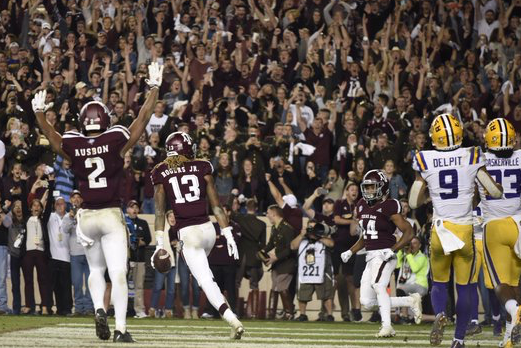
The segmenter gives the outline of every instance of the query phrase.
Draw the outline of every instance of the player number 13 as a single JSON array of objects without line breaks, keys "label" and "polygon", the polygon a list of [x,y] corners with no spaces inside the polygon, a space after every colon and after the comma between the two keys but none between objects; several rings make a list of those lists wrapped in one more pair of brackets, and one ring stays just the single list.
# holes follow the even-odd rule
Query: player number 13
[{"label": "player number 13", "polygon": [[169,179],[169,183],[171,184],[176,198],[174,202],[180,204],[188,202],[193,202],[199,200],[200,196],[200,192],[199,183],[198,179],[196,175],[185,175],[180,178],[181,185],[185,185],[189,184],[188,188],[190,192],[185,194],[184,197],[181,192],[178,180],[178,178],[174,176]]}]

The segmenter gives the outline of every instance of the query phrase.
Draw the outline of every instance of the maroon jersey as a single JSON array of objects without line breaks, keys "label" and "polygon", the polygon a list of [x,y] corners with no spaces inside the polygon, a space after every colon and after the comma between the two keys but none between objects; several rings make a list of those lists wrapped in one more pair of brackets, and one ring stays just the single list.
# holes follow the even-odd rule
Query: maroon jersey
[{"label": "maroon jersey", "polygon": [[86,136],[80,133],[72,131],[67,132],[63,135],[62,144],[62,149],[71,159],[71,169],[78,181],[79,189],[84,200],[83,207],[87,209],[98,209],[121,206],[120,195],[120,183],[123,172],[124,161],[120,155],[121,151],[128,141],[130,136],[128,129],[122,126],[115,126],[96,136]]},{"label": "maroon jersey", "polygon": [[370,207],[364,199],[360,199],[355,208],[359,223],[363,230],[364,243],[366,250],[377,250],[390,248],[396,243],[396,239],[394,235],[396,228],[395,224],[391,221],[391,216],[395,214],[399,214],[401,211],[400,203],[395,199],[388,199],[379,202]]},{"label": "maroon jersey", "polygon": [[168,199],[176,217],[176,227],[180,229],[184,227],[202,224],[209,221],[209,215],[207,211],[207,196],[205,175],[212,175],[213,168],[209,161],[202,160],[191,160],[183,163],[180,167],[171,170],[166,163],[161,163],[152,170],[151,177],[153,185],[162,184],[167,195]]}]

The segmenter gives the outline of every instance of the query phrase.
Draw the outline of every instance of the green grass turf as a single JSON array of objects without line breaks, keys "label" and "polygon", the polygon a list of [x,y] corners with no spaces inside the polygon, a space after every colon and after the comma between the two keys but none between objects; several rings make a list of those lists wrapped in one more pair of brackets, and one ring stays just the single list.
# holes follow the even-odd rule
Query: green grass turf
[{"label": "green grass turf", "polygon": [[[136,347],[159,347],[163,346],[190,347],[315,347],[343,346],[353,347],[428,347],[428,333],[432,325],[427,324],[417,325],[396,325],[397,336],[393,338],[377,339],[373,336],[379,329],[379,324],[332,322],[334,323],[312,322],[254,321],[244,321],[246,333],[240,342],[228,341],[229,330],[224,322],[220,320],[148,319],[137,319],[129,318],[127,323],[129,330],[137,341]],[[31,346],[37,341],[39,347],[55,346],[60,347],[93,347],[111,345],[110,342],[101,342],[95,337],[93,318],[89,317],[25,316],[0,316],[0,346],[10,347]],[[492,336],[491,328],[485,328],[484,333],[467,342],[467,347],[497,347],[499,339]],[[448,325],[442,347],[449,346],[454,327]],[[114,320],[110,319],[110,327],[114,330]]]}]

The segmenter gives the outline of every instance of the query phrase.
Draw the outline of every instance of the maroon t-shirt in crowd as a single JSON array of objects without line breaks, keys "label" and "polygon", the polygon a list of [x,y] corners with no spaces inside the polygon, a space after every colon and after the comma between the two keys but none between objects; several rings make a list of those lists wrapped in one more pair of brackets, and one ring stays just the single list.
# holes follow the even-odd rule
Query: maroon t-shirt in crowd
[{"label": "maroon t-shirt in crowd", "polygon": [[[350,225],[337,225],[337,232],[333,236],[335,243],[335,249],[339,252],[343,252],[351,247],[358,240],[358,236],[352,236],[350,233]],[[345,219],[351,219],[354,207],[349,204],[346,199],[342,199],[336,201],[334,205],[333,212],[333,217],[338,216]]]},{"label": "maroon t-shirt in crowd", "polygon": [[297,208],[293,208],[291,207],[287,204],[285,204],[282,210],[283,210],[283,215],[284,219],[294,230],[295,236],[300,234],[301,231],[303,226],[303,221],[302,223],[303,215],[301,209]]},{"label": "maroon t-shirt in crowd", "polygon": [[364,242],[366,250],[377,250],[390,248],[396,243],[396,239],[394,235],[396,228],[395,224],[391,221],[391,216],[401,212],[401,206],[398,200],[394,199],[387,199],[370,206],[367,203],[364,199],[360,199],[355,208],[357,217],[362,225],[363,230]]},{"label": "maroon t-shirt in crowd", "polygon": [[333,135],[330,130],[326,127],[323,127],[322,131],[317,135],[309,128],[305,130],[304,134],[306,138],[306,142],[316,148],[313,154],[309,157],[309,161],[313,162],[319,165],[329,166],[331,159],[331,146],[333,138]]},{"label": "maroon t-shirt in crowd", "polygon": [[213,168],[209,161],[202,160],[191,160],[184,163],[176,169],[169,168],[167,164],[162,162],[152,170],[151,179],[154,186],[162,184],[175,215],[176,219],[176,226],[178,230],[188,226],[199,225],[209,221],[209,215],[207,209],[207,196],[205,175],[212,175]]},{"label": "maroon t-shirt in crowd", "polygon": [[62,141],[62,149],[71,158],[71,169],[78,181],[78,187],[84,200],[83,207],[87,209],[98,209],[121,206],[120,195],[121,179],[123,172],[124,161],[120,154],[130,137],[130,133],[127,128],[120,126],[114,126],[98,136],[86,136],[77,132],[71,131],[64,133]]}]

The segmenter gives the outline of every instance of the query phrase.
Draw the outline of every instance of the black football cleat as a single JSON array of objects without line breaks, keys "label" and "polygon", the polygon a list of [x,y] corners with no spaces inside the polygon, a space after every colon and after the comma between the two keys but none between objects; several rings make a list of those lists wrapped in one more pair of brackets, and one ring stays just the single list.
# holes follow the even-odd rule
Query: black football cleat
[{"label": "black football cleat", "polygon": [[118,343],[134,343],[135,341],[132,337],[130,333],[127,331],[124,333],[119,332],[121,331],[116,330],[115,329],[114,334],[113,342]]},{"label": "black football cleat", "polygon": [[471,336],[476,335],[482,333],[482,328],[479,324],[471,321],[467,327],[465,336]]},{"label": "black football cleat", "polygon": [[430,344],[433,346],[437,346],[441,344],[442,343],[445,326],[447,325],[448,319],[444,313],[440,313],[436,315],[435,320],[432,327],[430,335]]},{"label": "black football cleat", "polygon": [[99,309],[96,311],[95,318],[96,334],[99,339],[104,340],[109,340],[111,335],[108,323],[107,315],[104,309]]}]

